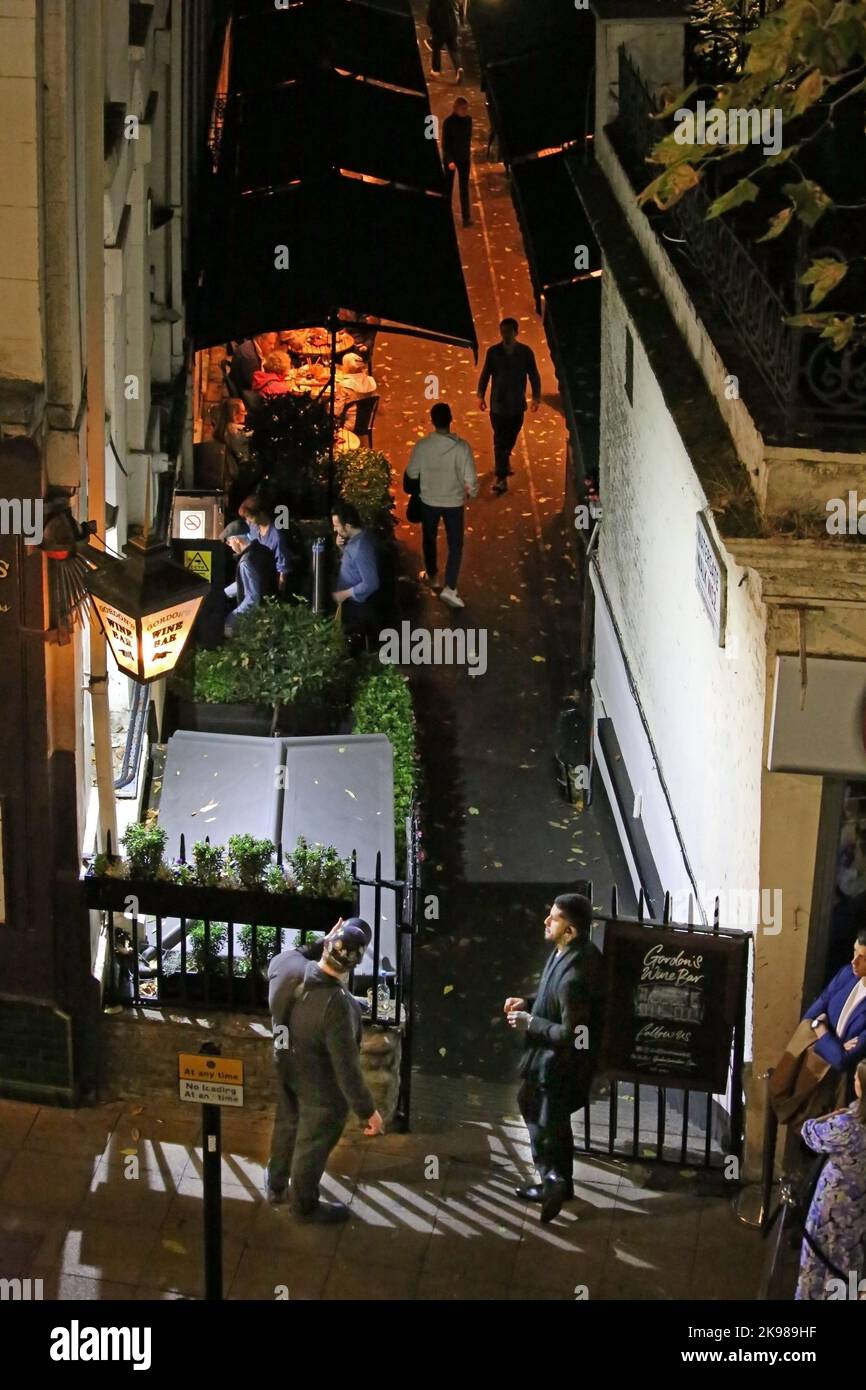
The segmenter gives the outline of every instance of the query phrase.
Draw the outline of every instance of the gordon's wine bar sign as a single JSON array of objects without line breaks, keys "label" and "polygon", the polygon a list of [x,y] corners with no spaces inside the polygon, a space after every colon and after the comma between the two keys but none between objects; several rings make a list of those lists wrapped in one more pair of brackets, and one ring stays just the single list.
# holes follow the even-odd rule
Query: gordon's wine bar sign
[{"label": "gordon's wine bar sign", "polygon": [[724,936],[707,932],[686,932],[622,922],[607,923],[604,955],[609,973],[601,1067],[608,1075],[621,1079],[719,1093],[725,1092],[748,947],[748,935]]}]

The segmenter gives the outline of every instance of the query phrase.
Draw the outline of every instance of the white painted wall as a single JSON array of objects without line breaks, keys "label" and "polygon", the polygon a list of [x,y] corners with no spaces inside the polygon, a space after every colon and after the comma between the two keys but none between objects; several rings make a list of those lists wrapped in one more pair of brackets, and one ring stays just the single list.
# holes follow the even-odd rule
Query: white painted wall
[{"label": "white painted wall", "polygon": [[[600,569],[640,702],[650,728],[659,770],[666,784],[695,880],[707,887],[702,906],[711,917],[713,895],[720,889],[746,891],[759,887],[759,843],[765,679],[765,617],[748,584],[738,585],[743,573],[728,557],[727,648],[719,648],[695,581],[696,518],[707,502],[634,329],[634,405],[630,405],[624,389],[627,314],[611,275],[605,269],[602,318],[601,485],[604,507],[599,548]],[[686,894],[689,887],[664,795],[648,754],[647,738],[631,699],[603,667],[595,673],[613,721],[636,792],[643,792],[643,823],[666,889]]]}]

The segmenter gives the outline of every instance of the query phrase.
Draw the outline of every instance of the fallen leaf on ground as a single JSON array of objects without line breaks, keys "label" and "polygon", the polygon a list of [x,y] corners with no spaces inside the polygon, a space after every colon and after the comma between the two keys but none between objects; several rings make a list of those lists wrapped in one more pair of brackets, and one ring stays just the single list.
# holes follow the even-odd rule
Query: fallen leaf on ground
[{"label": "fallen leaf on ground", "polygon": [[533,655],[532,661],[536,663],[544,663],[547,659],[543,656],[539,655]]},{"label": "fallen leaf on ground", "polygon": [[479,815],[480,813],[477,807],[470,806],[468,809],[468,814],[473,815]]},{"label": "fallen leaf on ground", "polygon": [[172,1253],[177,1254],[185,1255],[187,1251],[186,1247],[179,1242],[169,1239],[163,1239],[162,1243],[163,1247]]},{"label": "fallen leaf on ground", "polygon": [[447,995],[454,990],[454,985],[446,985],[443,989],[443,995]]}]

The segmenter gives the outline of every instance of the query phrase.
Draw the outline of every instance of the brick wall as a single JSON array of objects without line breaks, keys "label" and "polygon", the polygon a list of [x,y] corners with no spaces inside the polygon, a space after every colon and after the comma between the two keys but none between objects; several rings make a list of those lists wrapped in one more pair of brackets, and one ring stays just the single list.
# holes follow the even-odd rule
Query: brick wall
[{"label": "brick wall", "polygon": [[[244,1064],[244,1104],[246,1109],[263,1110],[274,1104],[274,1082],[270,1020],[264,1015],[188,1012],[181,1009],[133,1008],[102,1016],[100,1100],[178,1097],[178,1052],[198,1053],[204,1041],[217,1041],[224,1056],[240,1059]],[[387,1121],[392,1118],[397,1102],[402,1036],[395,1030],[385,1030],[365,1024],[362,1045],[362,1068],[375,1101]],[[355,1128],[355,1117],[350,1117],[347,1129]]]}]

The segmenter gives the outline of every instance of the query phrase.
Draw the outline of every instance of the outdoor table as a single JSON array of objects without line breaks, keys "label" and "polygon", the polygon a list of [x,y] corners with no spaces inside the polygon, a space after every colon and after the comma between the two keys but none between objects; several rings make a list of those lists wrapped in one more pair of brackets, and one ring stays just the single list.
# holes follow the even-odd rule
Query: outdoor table
[{"label": "outdoor table", "polygon": [[[281,344],[290,352],[298,356],[314,358],[322,357],[330,359],[331,349],[331,334],[326,328],[291,331],[281,334]],[[339,330],[336,339],[336,351],[339,356],[355,347],[355,340],[351,334],[344,330]]]}]

